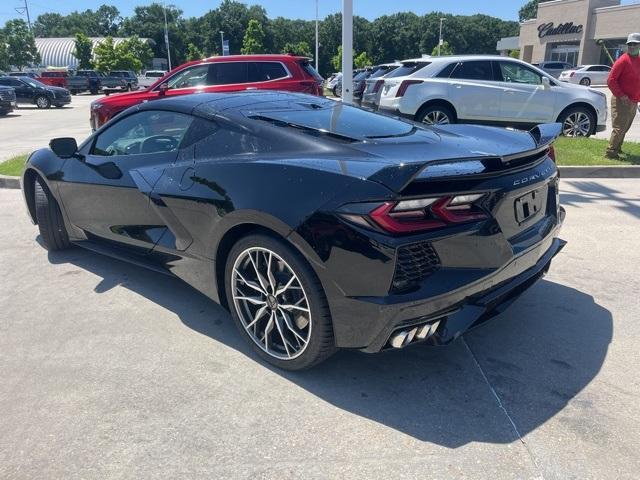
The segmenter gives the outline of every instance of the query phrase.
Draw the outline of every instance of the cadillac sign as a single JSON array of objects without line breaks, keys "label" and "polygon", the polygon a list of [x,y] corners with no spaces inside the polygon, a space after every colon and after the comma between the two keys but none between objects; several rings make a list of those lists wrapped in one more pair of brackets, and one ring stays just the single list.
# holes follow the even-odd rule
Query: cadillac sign
[{"label": "cadillac sign", "polygon": [[575,25],[571,22],[563,23],[557,26],[556,27],[552,21],[548,23],[542,24],[538,27],[538,34],[539,38],[544,38],[544,37],[560,35],[573,34],[581,34],[583,31],[583,25]]}]

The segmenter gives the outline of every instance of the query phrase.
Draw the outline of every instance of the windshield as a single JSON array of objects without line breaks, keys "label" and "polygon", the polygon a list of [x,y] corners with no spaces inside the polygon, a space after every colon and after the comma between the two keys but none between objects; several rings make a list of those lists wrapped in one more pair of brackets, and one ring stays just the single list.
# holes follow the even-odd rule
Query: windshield
[{"label": "windshield", "polygon": [[338,103],[340,104],[327,108],[312,108],[301,110],[266,111],[258,114],[252,113],[253,118],[277,120],[293,127],[299,126],[310,130],[351,139],[355,141],[370,138],[390,137],[407,135],[416,129],[412,125],[403,121]]},{"label": "windshield", "polygon": [[405,76],[410,75],[427,66],[432,63],[427,61],[426,62],[420,61],[415,62],[403,62],[402,65],[387,75],[387,78],[391,78]]},{"label": "windshield", "polygon": [[48,87],[44,84],[38,81],[28,77],[24,77],[19,79],[23,81],[23,82],[31,86],[31,87],[38,88],[38,87],[43,88],[44,88]]}]

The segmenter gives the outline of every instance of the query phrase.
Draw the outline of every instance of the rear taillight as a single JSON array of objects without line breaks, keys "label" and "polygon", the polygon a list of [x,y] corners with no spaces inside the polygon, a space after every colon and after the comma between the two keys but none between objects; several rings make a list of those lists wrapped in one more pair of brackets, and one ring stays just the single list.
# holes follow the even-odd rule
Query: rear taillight
[{"label": "rear taillight", "polygon": [[552,145],[550,145],[547,155],[555,162],[556,162],[556,156],[555,147]]},{"label": "rear taillight", "polygon": [[574,70],[573,72],[571,72],[569,76],[572,77],[574,77],[576,73]]},{"label": "rear taillight", "polygon": [[377,80],[374,85],[372,93],[377,93],[383,85],[384,84],[384,80]]},{"label": "rear taillight", "polygon": [[477,203],[486,195],[482,194],[473,194],[420,199],[395,202],[386,202],[369,213],[370,219],[387,232],[395,234],[413,233],[440,228],[450,225],[459,224],[486,219],[488,216]]},{"label": "rear taillight", "polygon": [[396,97],[401,97],[405,94],[408,87],[412,85],[417,84],[423,83],[423,81],[421,80],[404,80],[400,85],[400,86],[396,94]]}]

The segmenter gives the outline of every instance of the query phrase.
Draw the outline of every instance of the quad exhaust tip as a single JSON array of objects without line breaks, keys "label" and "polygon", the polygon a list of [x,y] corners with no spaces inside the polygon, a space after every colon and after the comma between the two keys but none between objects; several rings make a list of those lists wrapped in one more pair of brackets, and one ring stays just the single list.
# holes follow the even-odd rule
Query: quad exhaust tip
[{"label": "quad exhaust tip", "polygon": [[389,343],[393,348],[402,348],[413,342],[421,341],[427,339],[435,333],[440,323],[440,319],[435,322],[415,327],[411,329],[394,332],[390,338]]}]

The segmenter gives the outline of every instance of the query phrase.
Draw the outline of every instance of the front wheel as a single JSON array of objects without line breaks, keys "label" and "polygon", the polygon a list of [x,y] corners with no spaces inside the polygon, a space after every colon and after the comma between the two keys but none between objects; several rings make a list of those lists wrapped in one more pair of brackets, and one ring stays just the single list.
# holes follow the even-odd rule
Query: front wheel
[{"label": "front wheel", "polygon": [[591,84],[591,80],[588,78],[582,78],[579,83],[584,86],[590,86]]},{"label": "front wheel", "polygon": [[62,250],[71,247],[60,209],[55,199],[44,182],[39,178],[35,181],[34,190],[34,194],[36,219],[43,244],[50,251]]},{"label": "front wheel", "polygon": [[564,136],[571,137],[588,137],[595,132],[595,116],[588,110],[581,107],[574,107],[563,112],[558,120],[558,122],[562,124],[562,132]]},{"label": "front wheel", "polygon": [[455,114],[448,106],[435,104],[422,108],[416,116],[416,121],[421,122],[427,125],[432,126],[444,125],[448,124],[455,123],[456,119]]},{"label": "front wheel", "polygon": [[41,95],[35,99],[35,101],[37,108],[42,109],[47,109],[51,107],[51,102],[50,100],[47,96]]},{"label": "front wheel", "polygon": [[299,370],[309,368],[323,361],[335,352],[332,323],[326,298],[319,280],[305,259],[284,241],[262,234],[255,234],[246,237],[237,242],[228,256],[225,273],[226,297],[234,320],[242,335],[261,358],[278,367],[288,370]]}]

